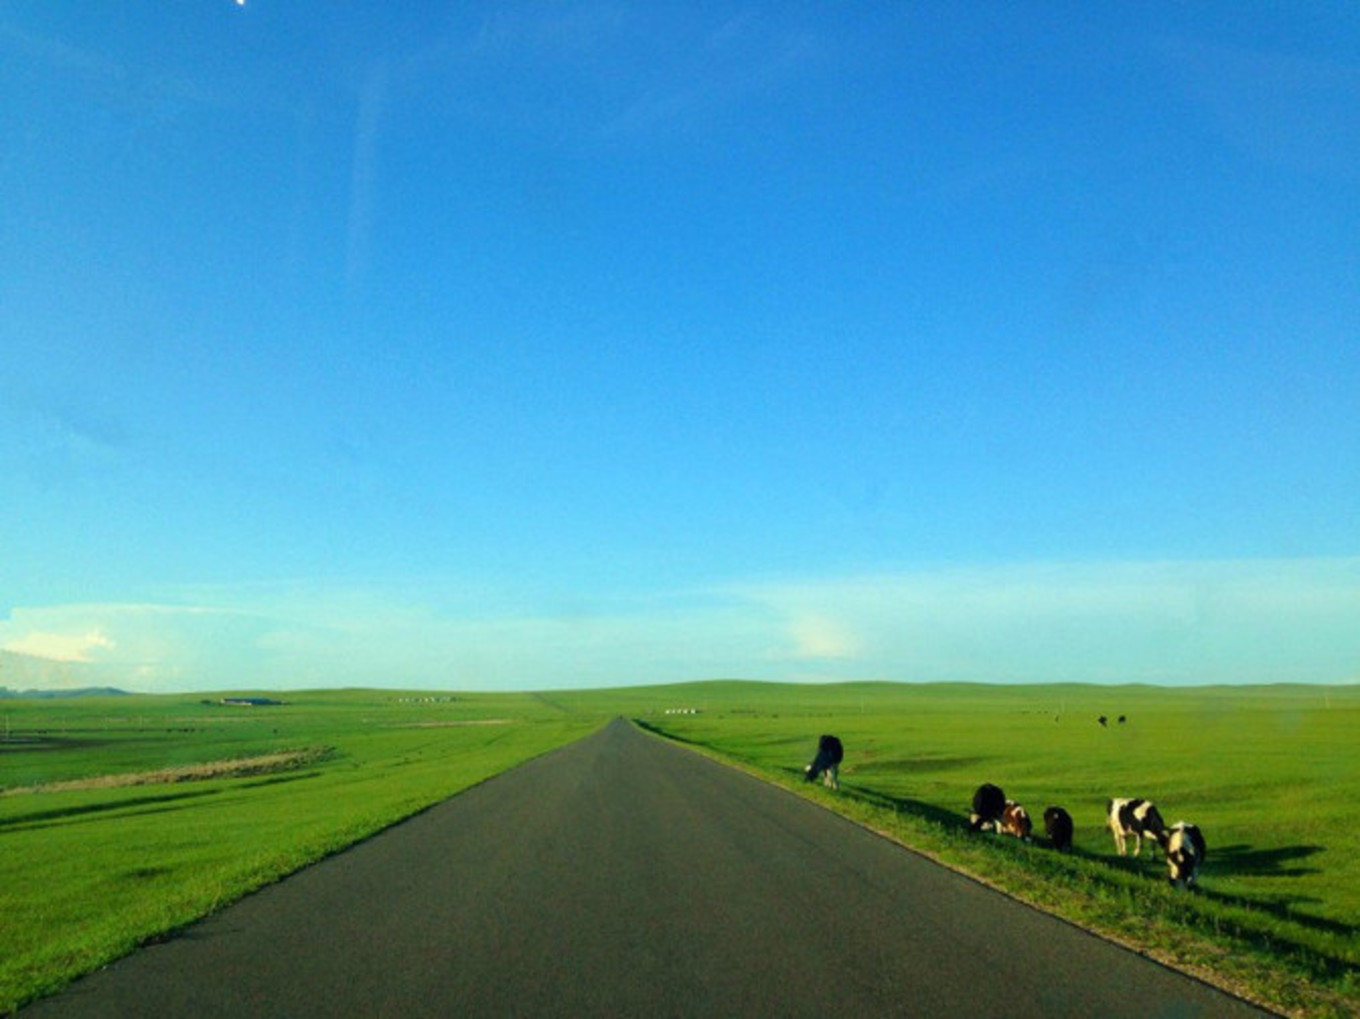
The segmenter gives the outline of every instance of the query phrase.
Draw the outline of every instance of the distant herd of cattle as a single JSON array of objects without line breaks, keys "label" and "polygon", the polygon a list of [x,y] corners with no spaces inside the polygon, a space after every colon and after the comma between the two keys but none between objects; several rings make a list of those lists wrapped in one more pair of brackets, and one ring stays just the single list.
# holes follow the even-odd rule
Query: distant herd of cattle
[{"label": "distant herd of cattle", "polygon": [[[1140,856],[1143,839],[1150,839],[1160,847],[1165,855],[1171,884],[1175,887],[1194,888],[1207,846],[1198,826],[1182,821],[1167,827],[1154,803],[1140,798],[1109,799],[1106,810],[1106,820],[1119,855],[1125,857],[1129,838],[1134,841],[1134,857]],[[994,784],[984,783],[974,793],[968,829],[1008,834],[1026,841],[1031,841],[1032,822],[1024,807],[1006,798],[1003,790]],[[838,772],[845,753],[841,740],[832,734],[820,736],[816,757],[805,768],[806,781],[821,779],[828,788],[839,789]],[[1048,806],[1043,815],[1045,832],[1052,846],[1059,851],[1071,850],[1074,826],[1071,815],[1061,806]]]}]

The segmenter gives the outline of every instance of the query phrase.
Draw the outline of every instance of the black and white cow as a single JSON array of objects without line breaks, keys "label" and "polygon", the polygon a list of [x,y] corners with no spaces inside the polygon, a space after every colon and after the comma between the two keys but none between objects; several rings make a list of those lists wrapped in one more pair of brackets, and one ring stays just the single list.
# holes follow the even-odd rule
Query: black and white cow
[{"label": "black and white cow", "polygon": [[991,783],[984,783],[975,792],[972,803],[973,808],[969,818],[969,829],[973,831],[987,830],[988,826],[999,832],[1003,813],[1007,802],[1003,789]]},{"label": "black and white cow", "polygon": [[1137,798],[1109,800],[1107,806],[1108,825],[1114,837],[1116,849],[1119,855],[1126,856],[1126,839],[1133,838],[1135,845],[1133,856],[1139,857],[1143,838],[1150,838],[1162,846],[1166,845],[1167,834],[1163,820],[1155,804],[1148,800]]},{"label": "black and white cow", "polygon": [[817,753],[813,761],[805,767],[805,781],[812,782],[821,776],[826,787],[839,790],[838,769],[843,759],[843,746],[839,738],[833,735],[822,735],[819,740]]},{"label": "black and white cow", "polygon": [[1198,869],[1206,854],[1206,845],[1200,830],[1196,825],[1180,821],[1167,830],[1165,846],[1170,881],[1173,887],[1194,888],[1196,884]]},{"label": "black and white cow", "polygon": [[1032,822],[1025,808],[1014,801],[1007,800],[1004,805],[999,830],[1004,833],[1011,835],[1024,841],[1030,841],[1032,830]]},{"label": "black and white cow", "polygon": [[1048,806],[1045,811],[1043,816],[1046,833],[1054,849],[1061,852],[1070,850],[1072,846],[1074,829],[1073,821],[1069,813],[1063,808],[1059,806]]}]

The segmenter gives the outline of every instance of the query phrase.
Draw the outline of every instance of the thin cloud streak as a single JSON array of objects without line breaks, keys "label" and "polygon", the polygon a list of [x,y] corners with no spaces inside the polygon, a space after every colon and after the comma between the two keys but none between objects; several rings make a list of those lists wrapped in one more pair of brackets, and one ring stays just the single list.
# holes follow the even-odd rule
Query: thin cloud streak
[{"label": "thin cloud streak", "polygon": [[386,63],[380,61],[371,69],[360,92],[356,115],[346,245],[346,282],[353,287],[363,278],[368,266],[378,179],[378,145],[382,118],[388,91],[388,75]]}]

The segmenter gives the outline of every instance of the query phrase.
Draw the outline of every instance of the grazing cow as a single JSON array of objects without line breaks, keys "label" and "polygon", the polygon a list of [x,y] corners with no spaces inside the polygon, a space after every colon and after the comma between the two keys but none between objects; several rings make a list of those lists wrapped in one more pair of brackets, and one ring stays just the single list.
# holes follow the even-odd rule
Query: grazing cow
[{"label": "grazing cow", "polygon": [[1017,803],[1007,800],[1003,809],[1000,827],[1000,831],[1026,841],[1030,841],[1032,829],[1032,822],[1025,808]]},{"label": "grazing cow", "polygon": [[1072,846],[1074,828],[1073,821],[1069,813],[1063,808],[1059,806],[1049,806],[1045,811],[1043,816],[1046,834],[1054,848],[1060,852],[1070,850]]},{"label": "grazing cow", "polygon": [[1002,817],[1007,801],[1004,792],[997,786],[986,782],[976,790],[973,799],[973,809],[969,819],[969,828],[973,831],[986,830],[989,825],[995,830],[999,831]]},{"label": "grazing cow", "polygon": [[843,759],[843,745],[835,735],[822,735],[819,740],[817,753],[813,761],[805,767],[805,779],[811,783],[821,776],[826,787],[839,790],[838,769]]},{"label": "grazing cow", "polygon": [[1109,800],[1107,806],[1108,824],[1113,834],[1117,851],[1122,856],[1126,855],[1126,839],[1132,837],[1135,843],[1134,856],[1139,857],[1143,837],[1151,838],[1160,845],[1165,846],[1167,835],[1164,823],[1156,806],[1151,801],[1138,798]]},{"label": "grazing cow", "polygon": [[1181,821],[1168,828],[1165,845],[1170,881],[1173,887],[1195,888],[1198,869],[1206,854],[1206,845],[1200,830],[1196,825]]}]

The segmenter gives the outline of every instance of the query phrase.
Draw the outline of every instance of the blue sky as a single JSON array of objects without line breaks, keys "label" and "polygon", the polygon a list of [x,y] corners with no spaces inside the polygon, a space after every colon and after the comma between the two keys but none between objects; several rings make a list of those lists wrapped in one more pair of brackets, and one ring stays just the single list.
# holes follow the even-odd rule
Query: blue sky
[{"label": "blue sky", "polygon": [[82,5],[6,0],[0,17],[0,648],[88,665],[140,690],[352,685],[503,689],[609,685],[706,678],[1154,682],[1357,681],[1360,673],[1360,9],[1350,4],[985,5],[312,3],[265,0]]}]

